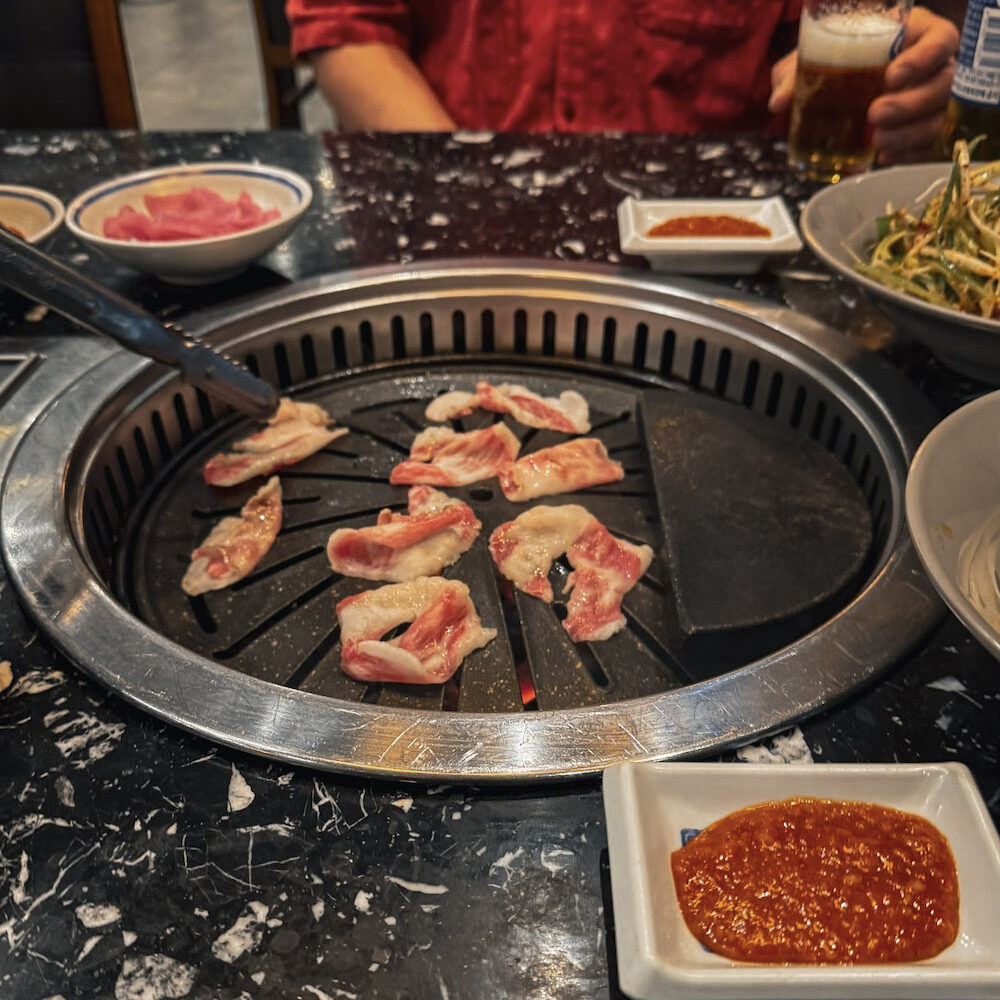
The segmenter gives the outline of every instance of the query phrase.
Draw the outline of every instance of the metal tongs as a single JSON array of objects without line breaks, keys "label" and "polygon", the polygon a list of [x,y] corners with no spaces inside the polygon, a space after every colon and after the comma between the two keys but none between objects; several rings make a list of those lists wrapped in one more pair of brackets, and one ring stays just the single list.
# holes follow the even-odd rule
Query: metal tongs
[{"label": "metal tongs", "polygon": [[174,327],[163,322],[134,303],[82,275],[0,227],[0,282],[92,331],[108,336],[132,351],[179,370],[185,380],[238,410],[254,416],[269,417],[278,407],[278,392],[241,365]]}]

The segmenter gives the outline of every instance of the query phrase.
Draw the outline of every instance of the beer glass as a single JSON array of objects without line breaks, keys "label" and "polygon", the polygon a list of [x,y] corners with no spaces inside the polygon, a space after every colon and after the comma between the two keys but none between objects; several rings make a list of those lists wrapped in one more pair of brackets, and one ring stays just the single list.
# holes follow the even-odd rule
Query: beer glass
[{"label": "beer glass", "polygon": [[867,121],[868,105],[883,92],[885,69],[901,48],[912,0],[804,0],[800,23],[797,68],[789,134],[789,165],[811,179],[831,182],[869,169],[873,161],[872,130]]}]

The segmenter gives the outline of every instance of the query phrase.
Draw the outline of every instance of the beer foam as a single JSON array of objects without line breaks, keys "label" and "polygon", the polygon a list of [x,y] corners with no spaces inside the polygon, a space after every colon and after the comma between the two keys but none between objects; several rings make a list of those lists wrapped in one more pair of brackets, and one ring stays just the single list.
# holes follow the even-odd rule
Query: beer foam
[{"label": "beer foam", "polygon": [[809,63],[841,67],[858,68],[885,65],[888,61],[889,53],[900,27],[895,17],[869,13],[834,13],[817,20],[804,12],[801,22],[799,41],[799,59]]}]

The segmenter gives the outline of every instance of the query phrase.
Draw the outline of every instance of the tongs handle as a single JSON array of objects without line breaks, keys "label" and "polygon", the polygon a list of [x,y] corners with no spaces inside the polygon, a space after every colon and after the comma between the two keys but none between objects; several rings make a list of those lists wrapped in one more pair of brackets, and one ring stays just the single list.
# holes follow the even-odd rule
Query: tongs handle
[{"label": "tongs handle", "polygon": [[95,332],[109,336],[126,348],[179,370],[187,381],[240,411],[257,416],[271,416],[278,404],[278,395],[274,388],[237,363],[158,319],[134,303],[77,272],[0,227],[0,282]]}]

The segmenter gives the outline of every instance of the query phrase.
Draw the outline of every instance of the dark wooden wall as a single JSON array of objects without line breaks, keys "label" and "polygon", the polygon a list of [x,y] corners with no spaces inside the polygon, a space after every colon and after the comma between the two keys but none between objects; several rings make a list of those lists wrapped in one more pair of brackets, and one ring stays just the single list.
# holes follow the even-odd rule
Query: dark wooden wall
[{"label": "dark wooden wall", "polygon": [[128,128],[137,126],[135,104],[115,0],[0,0],[0,127],[53,128],[86,127]]}]

